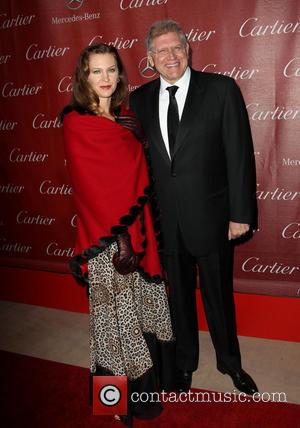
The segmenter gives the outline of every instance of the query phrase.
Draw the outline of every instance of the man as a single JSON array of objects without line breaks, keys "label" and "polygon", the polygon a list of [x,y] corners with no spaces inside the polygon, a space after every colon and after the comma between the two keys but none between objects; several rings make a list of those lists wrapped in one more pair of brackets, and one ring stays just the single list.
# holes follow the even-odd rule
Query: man
[{"label": "man", "polygon": [[188,66],[189,48],[185,34],[175,21],[166,20],[155,23],[148,32],[147,45],[149,63],[160,74],[160,78],[143,85],[131,94],[130,106],[141,122],[147,137],[155,187],[161,211],[161,224],[164,241],[164,263],[170,287],[170,306],[174,331],[177,340],[176,351],[176,382],[178,391],[186,391],[191,387],[192,373],[197,369],[199,346],[195,294],[197,270],[200,278],[200,287],[209,329],[216,353],[218,371],[230,375],[236,387],[247,394],[254,394],[258,390],[253,380],[242,368],[236,326],[233,293],[232,240],[246,234],[256,219],[255,182],[255,169],[251,134],[247,114],[242,96],[234,80],[225,76],[195,71]]}]

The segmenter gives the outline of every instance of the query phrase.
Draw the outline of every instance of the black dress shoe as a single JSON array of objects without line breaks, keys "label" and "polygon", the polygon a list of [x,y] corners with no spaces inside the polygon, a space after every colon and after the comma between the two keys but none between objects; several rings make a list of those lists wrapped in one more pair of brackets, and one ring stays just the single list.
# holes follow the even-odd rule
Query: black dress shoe
[{"label": "black dress shoe", "polygon": [[248,395],[252,395],[257,392],[258,392],[258,389],[254,381],[249,374],[242,369],[239,370],[234,372],[226,369],[219,365],[217,367],[219,371],[223,374],[227,374],[231,377],[233,382],[237,389],[244,393]]},{"label": "black dress shoe", "polygon": [[175,386],[176,391],[180,393],[182,392],[186,392],[191,388],[192,378],[192,371],[191,371],[176,369],[176,373]]}]

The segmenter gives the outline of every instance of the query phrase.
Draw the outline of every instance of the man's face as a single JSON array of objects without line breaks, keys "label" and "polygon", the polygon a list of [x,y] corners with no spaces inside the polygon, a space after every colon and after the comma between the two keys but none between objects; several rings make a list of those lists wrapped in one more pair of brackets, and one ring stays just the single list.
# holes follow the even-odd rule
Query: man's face
[{"label": "man's face", "polygon": [[176,32],[169,32],[153,38],[152,48],[148,52],[149,61],[151,66],[154,66],[159,73],[165,80],[171,84],[173,84],[182,77],[188,65],[188,45],[184,46],[179,36]]}]

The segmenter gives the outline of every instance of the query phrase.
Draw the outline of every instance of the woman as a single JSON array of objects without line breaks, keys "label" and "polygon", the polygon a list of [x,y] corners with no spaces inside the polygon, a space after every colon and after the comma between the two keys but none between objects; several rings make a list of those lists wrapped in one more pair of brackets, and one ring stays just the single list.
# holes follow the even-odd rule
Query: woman
[{"label": "woman", "polygon": [[127,93],[124,69],[117,51],[114,47],[102,44],[87,47],[81,54],[75,71],[71,104],[63,110],[63,125],[67,165],[74,192],[74,198],[78,216],[76,250],[77,255],[71,262],[73,273],[88,284],[90,307],[90,346],[91,374],[96,375],[128,376],[129,407],[127,416],[120,417],[129,426],[132,422],[132,417],[149,418],[158,415],[162,409],[160,403],[135,403],[129,399],[132,392],[152,392],[161,389],[171,390],[173,338],[165,288],[162,280],[155,233],[149,205],[150,190],[146,163],[141,142],[138,138],[139,132],[135,117],[123,106]]}]

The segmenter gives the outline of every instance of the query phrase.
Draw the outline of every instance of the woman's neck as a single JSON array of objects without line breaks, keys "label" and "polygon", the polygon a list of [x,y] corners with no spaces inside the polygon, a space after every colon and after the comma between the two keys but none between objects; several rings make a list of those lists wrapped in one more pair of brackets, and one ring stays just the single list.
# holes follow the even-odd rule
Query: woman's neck
[{"label": "woman's neck", "polygon": [[101,99],[100,100],[98,110],[101,115],[109,116],[111,115],[110,108],[111,102],[111,98],[103,98]]},{"label": "woman's neck", "polygon": [[114,115],[110,112],[111,98],[106,98],[108,99],[100,99],[99,105],[98,106],[95,110],[96,114],[100,116],[105,117],[111,120],[115,121],[115,119]]}]

